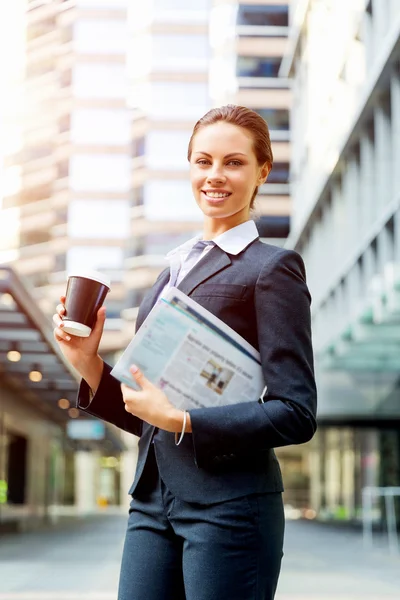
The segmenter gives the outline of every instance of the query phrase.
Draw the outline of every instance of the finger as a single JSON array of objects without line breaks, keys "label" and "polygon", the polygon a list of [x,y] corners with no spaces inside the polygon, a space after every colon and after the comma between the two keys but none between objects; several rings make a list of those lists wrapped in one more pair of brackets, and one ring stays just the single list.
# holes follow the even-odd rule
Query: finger
[{"label": "finger", "polygon": [[[123,394],[130,394],[130,395],[139,393],[138,390],[133,389],[132,387],[127,385],[121,382],[120,387]],[[126,400],[124,396],[124,398],[124,403]]]},{"label": "finger", "polygon": [[92,335],[96,337],[96,335],[100,339],[103,330],[106,317],[106,307],[102,307],[98,310],[95,324],[92,330]]},{"label": "finger", "polygon": [[61,304],[65,305],[63,304],[65,304],[66,296],[60,296],[60,300]]},{"label": "finger", "polygon": [[141,390],[134,389],[134,388],[123,383],[121,383],[120,386],[123,396],[123,401],[126,402],[130,400],[136,401],[135,400],[139,401],[146,397],[145,393]]},{"label": "finger", "polygon": [[62,304],[58,304],[56,308],[56,311],[60,316],[64,314],[65,312],[65,306]]},{"label": "finger", "polygon": [[65,323],[64,322],[58,314],[54,314],[52,318],[52,319],[54,323],[57,327],[64,327]]},{"label": "finger", "polygon": [[153,387],[150,381],[146,378],[142,372],[137,366],[138,365],[131,365],[130,370],[130,372],[137,383],[142,389],[145,389],[149,387]]},{"label": "finger", "polygon": [[71,340],[71,336],[58,327],[56,327],[53,331],[55,339],[59,342],[63,341],[67,341],[67,342]]}]

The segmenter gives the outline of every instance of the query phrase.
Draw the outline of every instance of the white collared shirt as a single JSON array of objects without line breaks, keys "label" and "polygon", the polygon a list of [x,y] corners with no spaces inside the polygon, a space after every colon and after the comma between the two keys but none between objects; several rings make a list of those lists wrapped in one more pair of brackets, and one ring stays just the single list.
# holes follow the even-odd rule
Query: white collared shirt
[{"label": "white collared shirt", "polygon": [[193,247],[203,237],[201,233],[169,252],[165,257],[169,263],[171,275],[169,281],[165,287],[163,293],[170,287],[170,282],[175,281],[175,285],[178,285],[199,260],[203,258],[205,254],[209,252],[214,245],[218,246],[225,252],[232,255],[237,255],[253,241],[259,237],[258,231],[253,220],[249,220],[228,230],[212,239],[213,244],[207,245],[199,256],[194,264],[189,264],[185,270],[185,262]]}]

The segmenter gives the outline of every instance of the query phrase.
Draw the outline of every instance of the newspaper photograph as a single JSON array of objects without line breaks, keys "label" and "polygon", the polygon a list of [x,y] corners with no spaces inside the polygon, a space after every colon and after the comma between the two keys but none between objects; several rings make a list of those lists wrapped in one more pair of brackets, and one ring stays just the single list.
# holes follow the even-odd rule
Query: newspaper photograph
[{"label": "newspaper photograph", "polygon": [[136,364],[150,381],[164,390],[172,404],[181,409],[223,405],[249,401],[255,401],[259,398],[264,386],[259,353],[245,340],[219,319],[176,288],[171,288],[158,301],[110,373],[120,381],[133,388],[138,389],[129,369],[132,364]]}]

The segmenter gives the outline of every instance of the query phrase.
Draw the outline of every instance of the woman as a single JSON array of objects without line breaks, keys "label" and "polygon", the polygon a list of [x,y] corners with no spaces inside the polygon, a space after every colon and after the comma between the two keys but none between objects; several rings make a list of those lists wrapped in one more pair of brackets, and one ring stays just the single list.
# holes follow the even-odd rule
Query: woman
[{"label": "woman", "polygon": [[96,325],[88,339],[72,338],[62,331],[63,304],[57,307],[55,335],[66,357],[83,376],[78,398],[78,407],[140,437],[138,465],[130,492],[132,499],[121,569],[118,600],[272,600],[275,594],[282,554],[284,524],[281,475],[273,448],[308,441],[315,432],[316,396],[310,326],[310,299],[302,260],[297,253],[261,243],[250,215],[259,185],[265,182],[272,165],[272,154],[267,124],[258,114],[244,107],[228,105],[208,112],[195,126],[189,145],[188,155],[193,194],[204,215],[203,235],[188,242],[169,255],[170,267],[163,271],[141,304],[137,321],[138,328],[166,287],[175,285],[234,329],[260,352],[267,392],[264,398],[245,403],[190,410],[186,413],[173,407],[163,391],[150,383],[136,367],[132,366],[132,376],[142,389],[136,391],[116,381],[97,353],[105,318],[105,308],[99,310]]}]

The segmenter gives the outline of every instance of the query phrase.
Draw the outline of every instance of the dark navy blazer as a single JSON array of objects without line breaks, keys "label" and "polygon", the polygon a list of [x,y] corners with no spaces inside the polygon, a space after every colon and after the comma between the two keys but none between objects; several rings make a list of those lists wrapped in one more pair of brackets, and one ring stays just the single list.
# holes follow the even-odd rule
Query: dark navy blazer
[{"label": "dark navy blazer", "polygon": [[[296,252],[263,243],[256,239],[237,255],[230,255],[215,245],[178,284],[180,289],[231,327],[260,352],[265,382],[268,388],[264,404],[257,401],[190,410],[193,434],[185,434],[181,445],[175,446],[175,434],[157,429],[125,411],[119,382],[110,375],[111,366],[105,364],[99,388],[89,406],[88,385],[82,381],[78,396],[78,407],[90,414],[110,422],[122,429],[140,437],[136,476],[129,493],[133,494],[142,475],[149,448],[153,439],[160,475],[173,494],[188,502],[211,504],[253,493],[283,491],[280,469],[273,448],[293,444],[303,443],[311,439],[316,429],[316,389],[314,375],[310,320],[310,295],[306,284],[304,263]],[[169,279],[168,267],[159,276],[140,306],[136,328],[140,327]]]}]

